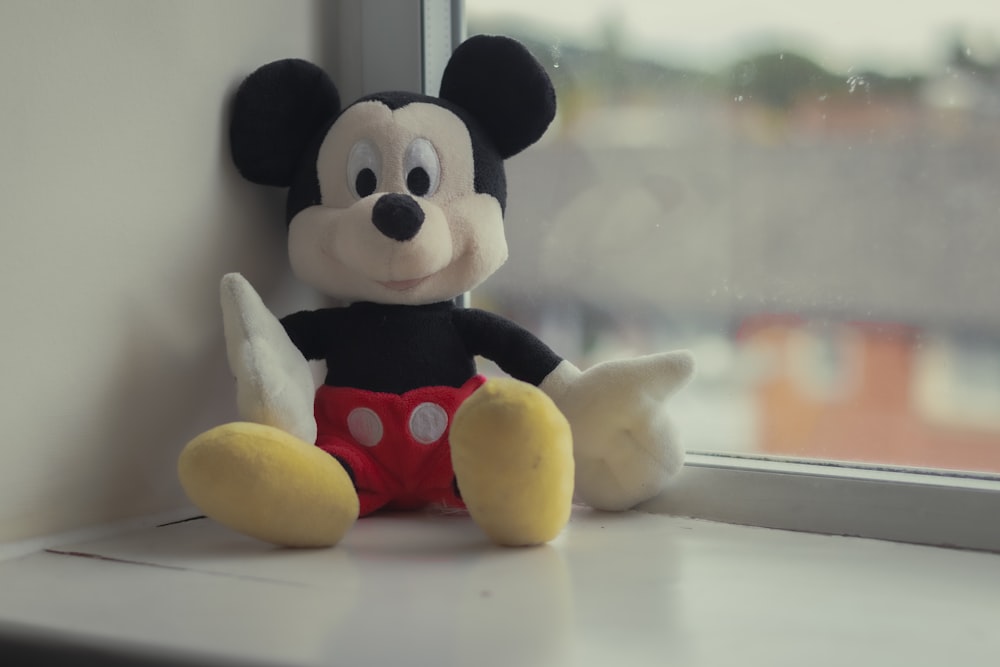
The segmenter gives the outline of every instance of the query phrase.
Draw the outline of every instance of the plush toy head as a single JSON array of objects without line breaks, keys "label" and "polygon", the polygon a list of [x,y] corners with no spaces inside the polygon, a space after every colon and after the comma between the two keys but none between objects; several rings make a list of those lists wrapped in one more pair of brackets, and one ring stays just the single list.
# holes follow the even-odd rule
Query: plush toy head
[{"label": "plush toy head", "polygon": [[242,175],[253,182],[290,188],[287,203],[289,253],[293,270],[302,281],[346,302],[367,301],[390,304],[420,305],[451,299],[481,283],[501,266],[508,255],[502,220],[507,194],[503,162],[539,139],[555,115],[555,94],[546,72],[522,45],[508,38],[480,36],[469,39],[456,49],[443,75],[439,98],[404,92],[379,93],[362,98],[341,111],[337,90],[324,71],[302,60],[281,60],[260,68],[246,80],[237,93],[231,127],[232,154]]}]

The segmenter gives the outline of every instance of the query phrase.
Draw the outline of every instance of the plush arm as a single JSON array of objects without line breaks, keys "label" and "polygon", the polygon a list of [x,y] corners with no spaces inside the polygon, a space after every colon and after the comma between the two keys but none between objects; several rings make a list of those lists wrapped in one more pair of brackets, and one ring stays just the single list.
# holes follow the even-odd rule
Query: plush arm
[{"label": "plush arm", "polygon": [[552,398],[569,420],[573,432],[577,497],[592,507],[607,510],[625,510],[658,494],[683,464],[683,450],[678,444],[665,409],[666,400],[687,382],[693,372],[693,358],[687,351],[678,351],[598,364],[583,373],[568,361],[561,362],[539,385]]},{"label": "plush arm", "polygon": [[495,362],[502,370],[517,379],[538,386],[563,361],[548,346],[524,328],[496,314],[476,309],[460,309],[455,312],[455,323],[470,353],[474,355],[480,355]]},{"label": "plush arm", "polygon": [[240,274],[232,273],[223,277],[220,288],[228,361],[237,383],[237,404],[241,417],[246,420],[282,429],[310,443],[316,440],[316,427],[313,411],[315,386],[308,362],[289,337],[279,320],[269,311],[253,288]]}]

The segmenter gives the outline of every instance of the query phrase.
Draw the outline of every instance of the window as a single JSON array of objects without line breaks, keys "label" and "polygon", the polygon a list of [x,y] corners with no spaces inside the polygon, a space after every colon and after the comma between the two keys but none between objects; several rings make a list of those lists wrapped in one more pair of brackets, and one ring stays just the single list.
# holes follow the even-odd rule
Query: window
[{"label": "window", "polygon": [[[1000,10],[972,0],[930,6],[899,3],[887,8],[848,2],[819,9],[717,0],[684,7],[652,2],[541,3],[469,0],[469,31],[509,33],[525,42],[546,66],[558,88],[560,115],[542,144],[512,160],[508,231],[512,246],[510,266],[473,296],[533,324],[579,363],[676,347],[692,347],[705,371],[677,400],[674,413],[692,449],[740,452],[1000,473],[1000,432],[989,419],[952,420],[945,430],[934,405],[975,405],[976,414],[1000,414],[1000,396],[983,388],[970,398],[976,376],[989,373],[988,351],[1000,348],[1000,314],[992,286],[998,281],[1000,191],[994,186],[1000,170]],[[949,340],[950,375],[927,370],[927,340]],[[973,438],[982,443],[974,456],[956,445]],[[720,438],[720,423],[735,431]],[[871,14],[889,12],[891,24]]]},{"label": "window", "polygon": [[[734,521],[934,542],[983,545],[983,521],[998,510],[1000,459],[1000,394],[998,384],[1000,248],[1000,6],[969,0],[946,3],[746,3],[716,0],[684,6],[655,2],[550,2],[468,0],[468,33],[503,33],[522,39],[549,70],[559,97],[559,118],[541,143],[510,161],[509,264],[472,298],[525,323],[581,366],[612,357],[685,347],[694,350],[701,368],[696,381],[672,400],[672,413],[690,450],[693,474],[656,507]],[[926,530],[902,515],[927,505],[956,532]],[[908,528],[874,528],[878,521]]]}]

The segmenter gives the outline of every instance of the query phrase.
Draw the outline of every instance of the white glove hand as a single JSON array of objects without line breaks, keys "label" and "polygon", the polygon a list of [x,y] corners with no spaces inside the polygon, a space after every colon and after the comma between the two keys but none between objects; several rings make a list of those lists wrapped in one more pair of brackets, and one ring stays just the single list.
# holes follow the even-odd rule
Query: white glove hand
[{"label": "white glove hand", "polygon": [[316,426],[313,410],[315,386],[308,362],[291,341],[278,319],[269,311],[248,281],[238,273],[229,273],[222,278],[220,292],[228,362],[237,382],[237,405],[242,419],[282,429],[310,443],[316,442]]},{"label": "white glove hand", "polygon": [[626,510],[658,494],[682,466],[684,454],[675,437],[665,406],[667,398],[683,386],[693,374],[694,362],[690,352],[678,351],[598,364],[582,373],[565,360],[540,385],[552,397],[570,422],[574,440],[577,497],[592,507],[607,510]]}]

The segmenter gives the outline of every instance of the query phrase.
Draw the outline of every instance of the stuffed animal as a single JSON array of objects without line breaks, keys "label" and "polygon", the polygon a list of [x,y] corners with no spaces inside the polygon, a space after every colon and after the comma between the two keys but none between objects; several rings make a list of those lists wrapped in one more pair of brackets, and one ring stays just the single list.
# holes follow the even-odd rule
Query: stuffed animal
[{"label": "stuffed animal", "polygon": [[[505,37],[477,36],[458,46],[445,69],[439,97],[403,92],[373,93],[342,109],[335,86],[321,69],[302,60],[282,60],[263,66],[244,81],[236,94],[230,128],[232,157],[241,174],[254,183],[287,188],[288,251],[295,276],[342,305],[275,318],[243,276],[228,273],[221,281],[221,298],[228,359],[236,380],[241,421],[210,429],[187,444],[179,460],[179,478],[189,498],[209,516],[238,531],[278,545],[310,547],[335,545],[359,517],[384,509],[463,508],[495,543],[510,546],[540,544],[555,538],[567,523],[574,498],[596,508],[621,511],[657,494],[679,469],[683,458],[663,408],[666,398],[688,380],[694,364],[688,352],[674,352],[604,363],[582,372],[523,328],[495,314],[460,306],[460,297],[492,275],[507,258],[503,219],[507,194],[503,161],[538,141],[555,116],[555,93],[546,72],[521,44]],[[486,379],[475,370],[477,354],[494,361],[510,378]],[[326,379],[317,391],[307,360],[325,360]]]}]

